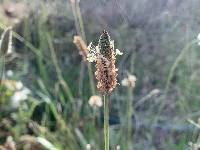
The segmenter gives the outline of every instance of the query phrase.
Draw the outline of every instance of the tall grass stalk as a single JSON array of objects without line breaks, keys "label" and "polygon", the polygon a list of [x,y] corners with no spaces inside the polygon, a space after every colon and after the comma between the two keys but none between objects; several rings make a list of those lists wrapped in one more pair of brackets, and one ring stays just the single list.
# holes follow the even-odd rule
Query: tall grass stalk
[{"label": "tall grass stalk", "polygon": [[157,122],[159,116],[164,106],[168,91],[169,91],[170,83],[174,75],[174,73],[178,65],[186,54],[190,49],[190,47],[196,43],[197,41],[196,39],[190,42],[182,49],[180,53],[175,60],[171,68],[170,69],[169,75],[168,75],[165,89],[164,94],[161,98],[161,103],[157,114],[155,118],[155,122]]},{"label": "tall grass stalk", "polygon": [[105,93],[105,95],[103,95],[104,107],[104,145],[105,143],[104,147],[105,145],[105,150],[109,150],[109,95],[108,97]]},{"label": "tall grass stalk", "polygon": [[[132,131],[132,119],[133,113],[136,117],[136,115],[134,111],[135,109],[134,110],[133,104],[134,98],[133,91],[135,87],[136,86],[132,87],[134,86],[130,86],[129,88],[128,86],[128,95],[127,110],[127,149],[129,149],[130,145],[130,143],[132,143],[131,137]],[[132,62],[131,60],[130,69],[130,70],[133,75],[134,69],[134,64],[135,56],[134,52],[131,56]]]},{"label": "tall grass stalk", "polygon": [[132,119],[133,111],[134,111],[132,106],[133,104],[133,93],[132,95],[133,88],[131,87],[129,87],[128,91],[128,95],[127,110],[127,150],[129,147],[129,143],[131,140],[132,126]]},{"label": "tall grass stalk", "polygon": [[80,30],[80,34],[82,37],[84,41],[86,41],[86,37],[85,34],[83,21],[80,9],[79,1],[77,0],[75,0],[76,4],[75,2],[75,7],[78,21]]},{"label": "tall grass stalk", "polygon": [[38,64],[38,68],[42,78],[43,79],[45,84],[48,85],[49,79],[50,81],[48,74],[46,67],[46,66],[43,62],[46,57],[45,55],[45,51],[44,50],[48,48],[47,40],[45,34],[46,30],[44,26],[43,25],[47,19],[45,10],[43,4],[42,6],[42,12],[39,18],[39,20],[37,20],[37,24],[36,24],[38,31],[37,29],[38,35],[38,39],[39,41],[38,46],[40,50],[41,54],[42,57],[40,57],[36,58],[37,64]]},{"label": "tall grass stalk", "polygon": [[[73,13],[74,16],[76,29],[79,35],[81,35],[81,36],[86,43],[87,43],[86,37],[85,34],[84,26],[82,17],[80,9],[79,1],[77,0],[70,0]],[[96,90],[95,89],[95,84],[93,78],[93,73],[91,64],[88,62],[87,61],[87,65],[88,71],[89,79],[91,90],[92,95],[95,95],[96,91],[95,93]]]},{"label": "tall grass stalk", "polygon": [[167,81],[165,91],[165,97],[169,89],[170,83],[171,80],[174,74],[175,70],[182,59],[186,54],[188,51],[189,49],[190,51],[190,47],[198,41],[194,40],[190,42],[181,50],[181,52],[178,56],[170,69],[169,76],[168,74]]},{"label": "tall grass stalk", "polygon": [[[96,70],[95,75],[98,82],[97,83],[97,87],[100,93],[101,92],[103,94],[104,112],[104,138],[105,150],[109,150],[109,100],[110,96],[114,89],[117,85],[117,72],[118,70],[115,65],[116,55],[115,51],[114,50],[114,45],[112,41],[111,43],[111,39],[107,31],[105,30],[104,29],[102,33],[100,36],[98,46],[97,45],[95,51],[99,53],[97,55],[97,53],[93,53],[94,55],[91,55],[92,53],[89,55],[93,57],[88,57],[88,61],[92,62],[95,61],[96,63],[95,68],[96,66]],[[96,57],[94,57],[95,54],[96,54]]]},{"label": "tall grass stalk", "polygon": [[59,82],[61,85],[63,89],[67,95],[71,103],[73,100],[73,96],[71,91],[67,83],[68,82],[65,82],[64,78],[63,78],[61,70],[58,64],[58,63],[55,52],[51,38],[49,34],[47,32],[47,38],[49,46],[49,48],[50,50],[53,63],[56,70],[56,72]]},{"label": "tall grass stalk", "polygon": [[0,43],[0,85],[1,85],[2,80],[5,67],[5,58],[8,52],[11,51],[12,47],[12,29],[10,28],[6,28],[8,29],[5,29],[1,36]]}]

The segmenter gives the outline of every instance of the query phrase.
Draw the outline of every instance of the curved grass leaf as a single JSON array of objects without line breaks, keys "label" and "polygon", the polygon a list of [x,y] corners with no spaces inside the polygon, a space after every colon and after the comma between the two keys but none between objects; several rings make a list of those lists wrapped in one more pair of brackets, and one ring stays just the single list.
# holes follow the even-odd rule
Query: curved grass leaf
[{"label": "curved grass leaf", "polygon": [[5,65],[5,58],[6,54],[11,52],[12,46],[12,30],[10,27],[8,28],[2,33],[0,41],[0,84],[1,84],[3,76]]}]

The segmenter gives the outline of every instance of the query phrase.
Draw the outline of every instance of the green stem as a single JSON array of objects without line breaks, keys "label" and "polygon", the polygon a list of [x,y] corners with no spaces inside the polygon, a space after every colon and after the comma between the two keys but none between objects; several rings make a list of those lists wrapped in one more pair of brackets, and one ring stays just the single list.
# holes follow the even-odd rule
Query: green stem
[{"label": "green stem", "polygon": [[92,68],[90,63],[87,64],[89,77],[91,91],[93,96],[94,94],[95,96],[96,91],[95,93],[95,87],[94,83],[93,76]]},{"label": "green stem", "polygon": [[59,82],[61,85],[64,91],[67,95],[70,101],[71,102],[72,102],[74,97],[73,96],[73,95],[69,86],[65,81],[62,75],[62,72],[59,66],[58,61],[56,57],[55,51],[53,45],[50,35],[47,33],[46,36],[47,34],[47,38],[49,46],[51,56],[54,66],[56,70],[56,72]]},{"label": "green stem", "polygon": [[104,138],[105,150],[109,150],[109,99],[106,99],[106,95],[103,95],[104,101]]},{"label": "green stem", "polygon": [[183,48],[178,56],[170,69],[169,76],[168,74],[167,81],[165,89],[164,94],[161,98],[161,102],[158,112],[155,117],[154,121],[157,122],[159,115],[160,115],[165,103],[165,100],[167,96],[170,86],[170,83],[174,75],[174,73],[178,65],[181,61],[183,58],[187,53],[190,49],[190,48],[193,44],[197,43],[197,40],[196,39],[190,42]]},{"label": "green stem", "polygon": [[174,74],[175,70],[182,59],[190,49],[191,46],[197,42],[196,39],[190,42],[183,48],[178,56],[170,69],[169,75],[168,76],[165,90],[164,94],[166,97],[167,92],[168,92],[171,80]]},{"label": "green stem", "polygon": [[[84,27],[83,19],[81,13],[79,2],[76,0],[75,1],[75,3],[73,3],[71,2],[72,9],[75,21],[75,23],[76,29],[79,35],[81,35],[81,36],[86,43],[87,43],[85,32]],[[95,85],[93,77],[93,73],[91,64],[89,63],[87,63],[88,72],[89,76],[89,79],[91,90],[92,95],[95,95],[96,91],[95,93],[96,88],[95,90]]]},{"label": "green stem", "polygon": [[1,57],[0,55],[0,85],[1,85],[3,78],[4,71],[5,67],[5,58],[4,53]]},{"label": "green stem", "polygon": [[80,32],[82,37],[85,42],[87,42],[86,39],[84,28],[83,20],[82,17],[80,9],[80,6],[78,1],[76,1],[76,6],[75,4],[76,8],[75,7],[76,11],[76,12],[79,25],[80,29]]},{"label": "green stem", "polygon": [[131,86],[128,90],[128,95],[127,110],[127,127],[128,125],[127,130],[127,140],[126,138],[127,142],[126,140],[127,144],[127,150],[129,147],[129,143],[131,140],[132,125],[132,116],[134,111],[132,107],[133,101],[133,95],[132,93],[133,89]]}]

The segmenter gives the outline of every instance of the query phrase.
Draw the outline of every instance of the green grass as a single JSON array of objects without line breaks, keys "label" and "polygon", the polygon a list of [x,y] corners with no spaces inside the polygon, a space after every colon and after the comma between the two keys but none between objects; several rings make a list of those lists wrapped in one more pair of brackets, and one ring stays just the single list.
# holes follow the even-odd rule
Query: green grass
[{"label": "green grass", "polygon": [[[31,92],[26,101],[22,102],[19,108],[12,107],[12,97],[15,92],[0,84],[0,90],[3,94],[0,97],[0,145],[4,144],[9,134],[13,137],[18,149],[24,145],[21,143],[23,135],[29,135],[35,138],[42,137],[46,139],[54,145],[58,150],[85,150],[87,144],[91,144],[93,150],[104,150],[103,125],[103,108],[93,108],[87,103],[91,95],[100,95],[96,89],[94,76],[95,68],[93,65],[83,62],[79,52],[73,44],[73,35],[80,34],[89,44],[90,40],[95,43],[99,42],[94,40],[100,34],[101,30],[97,31],[92,31],[87,27],[93,25],[98,27],[98,23],[91,22],[91,25],[85,20],[86,16],[82,16],[82,9],[78,4],[73,10],[69,7],[66,8],[66,13],[57,14],[51,13],[50,8],[42,1],[40,15],[30,16],[13,28],[13,47],[15,58],[5,64],[4,75],[7,70],[13,70],[14,75],[5,79],[11,80],[22,81],[25,86],[29,88]],[[141,29],[133,29],[125,23],[114,28],[110,28],[114,38],[116,46],[124,51],[124,55],[116,61],[119,68],[119,75],[118,80],[119,84],[128,71],[129,72],[136,75],[137,79],[135,90],[118,85],[111,97],[110,116],[111,120],[118,122],[110,126],[110,149],[115,150],[117,145],[120,145],[121,150],[149,149],[153,150],[162,149],[188,149],[188,141],[198,142],[199,129],[187,121],[189,118],[197,122],[200,114],[199,110],[200,102],[200,81],[199,77],[200,73],[199,48],[194,38],[179,43],[177,36],[181,32],[179,24],[172,25],[170,32],[163,33],[163,39],[155,41],[159,43],[159,48],[146,46],[148,51],[138,49],[150,41],[152,35],[148,35]],[[5,20],[0,19],[0,27],[2,32],[8,26]],[[157,88],[161,91],[158,95],[153,95],[149,94],[152,90]],[[81,75],[79,70],[84,63],[83,72]],[[35,8],[31,8],[32,13],[36,12]],[[6,60],[9,60],[10,56],[5,56]],[[68,2],[62,5],[71,5]],[[161,47],[165,50],[157,50]],[[134,104],[140,104],[136,108]],[[63,19],[66,26],[62,24]]]}]

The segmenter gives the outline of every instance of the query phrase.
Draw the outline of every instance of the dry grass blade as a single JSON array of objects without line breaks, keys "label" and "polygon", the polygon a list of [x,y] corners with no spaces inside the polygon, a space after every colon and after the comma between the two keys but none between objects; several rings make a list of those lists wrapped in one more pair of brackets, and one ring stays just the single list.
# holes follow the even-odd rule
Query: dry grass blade
[{"label": "dry grass blade", "polygon": [[0,84],[1,84],[3,76],[3,74],[5,66],[5,55],[9,52],[11,51],[12,45],[12,31],[10,27],[6,29],[3,33],[0,40]]}]

